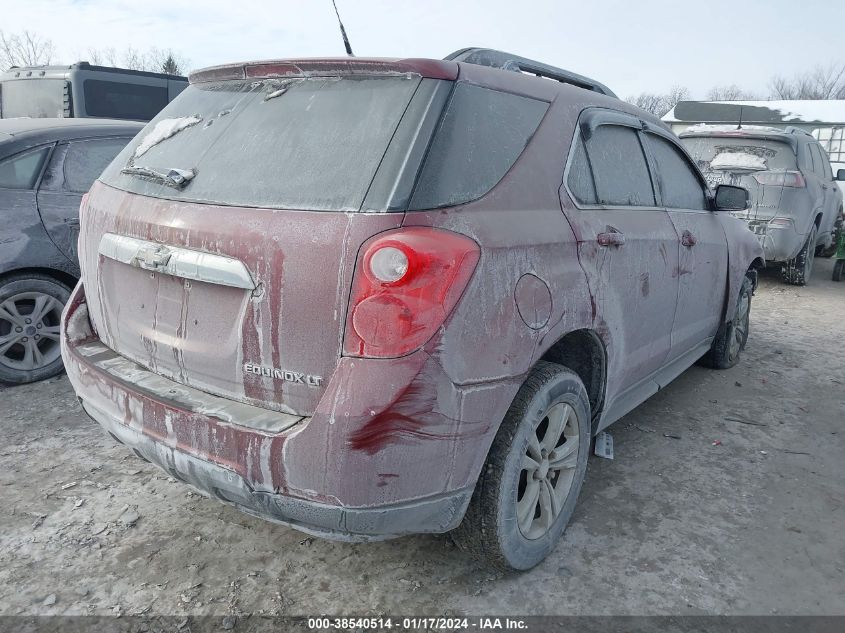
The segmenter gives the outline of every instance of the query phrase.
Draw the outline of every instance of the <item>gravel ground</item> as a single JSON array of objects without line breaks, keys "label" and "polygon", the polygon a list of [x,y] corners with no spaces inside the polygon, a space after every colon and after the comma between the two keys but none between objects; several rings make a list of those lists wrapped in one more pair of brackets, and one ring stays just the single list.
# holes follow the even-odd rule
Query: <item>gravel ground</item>
[{"label": "gravel ground", "polygon": [[819,260],[810,287],[784,287],[773,272],[766,275],[753,302],[751,338],[740,365],[722,373],[695,367],[612,427],[617,457],[612,462],[592,457],[577,511],[556,553],[534,570],[522,574],[496,574],[467,558],[444,536],[420,536],[373,544],[342,544],[312,539],[291,529],[258,520],[200,496],[129,453],[83,415],[65,377],[0,391],[0,614],[292,614],[688,614],[845,614],[845,431],[845,284],[831,283],[832,260]]}]

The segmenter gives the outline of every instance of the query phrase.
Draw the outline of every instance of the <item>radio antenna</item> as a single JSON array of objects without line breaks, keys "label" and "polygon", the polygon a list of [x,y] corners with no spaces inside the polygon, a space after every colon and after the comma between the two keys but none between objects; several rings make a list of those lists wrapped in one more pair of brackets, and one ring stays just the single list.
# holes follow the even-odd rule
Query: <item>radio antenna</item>
[{"label": "radio antenna", "polygon": [[335,0],[332,0],[332,2],[338,21],[342,37],[346,51],[349,56],[354,56],[353,52],[350,45],[349,40],[337,8]]}]

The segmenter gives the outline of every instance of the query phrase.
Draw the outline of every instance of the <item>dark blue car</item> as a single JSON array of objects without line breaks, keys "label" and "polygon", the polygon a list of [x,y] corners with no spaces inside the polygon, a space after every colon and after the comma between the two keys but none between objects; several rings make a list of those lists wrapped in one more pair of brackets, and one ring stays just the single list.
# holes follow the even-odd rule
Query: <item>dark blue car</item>
[{"label": "dark blue car", "polygon": [[0,120],[0,382],[18,384],[44,379],[59,373],[62,368],[59,343],[59,327],[61,311],[79,275],[76,245],[79,224],[78,211],[82,197],[102,171],[143,126],[134,122],[97,119],[37,119],[19,118]]}]

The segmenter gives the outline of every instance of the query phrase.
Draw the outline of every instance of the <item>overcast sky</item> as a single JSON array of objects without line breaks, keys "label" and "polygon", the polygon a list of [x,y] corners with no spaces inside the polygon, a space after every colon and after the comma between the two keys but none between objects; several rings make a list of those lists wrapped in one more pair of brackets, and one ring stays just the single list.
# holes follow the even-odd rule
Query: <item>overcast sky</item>
[{"label": "overcast sky", "polygon": [[[354,52],[360,56],[395,56],[440,57],[465,46],[500,48],[597,78],[623,97],[642,92],[662,92],[674,85],[688,86],[695,98],[703,98],[710,86],[736,84],[765,96],[770,78],[777,73],[788,76],[819,64],[845,63],[845,0],[714,0],[529,0],[505,2],[500,0],[337,0]],[[33,31],[54,41],[62,63],[86,59],[89,48],[171,48],[190,60],[190,68],[251,59],[343,55],[344,51],[330,0],[3,0],[0,10],[0,28],[8,32]]]}]

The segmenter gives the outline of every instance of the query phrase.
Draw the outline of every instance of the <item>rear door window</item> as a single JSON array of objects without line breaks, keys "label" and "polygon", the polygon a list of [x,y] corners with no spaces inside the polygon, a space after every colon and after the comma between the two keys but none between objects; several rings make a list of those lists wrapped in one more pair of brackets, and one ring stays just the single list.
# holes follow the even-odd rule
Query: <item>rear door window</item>
[{"label": "rear door window", "polygon": [[601,125],[595,129],[585,144],[592,170],[599,204],[610,206],[655,206],[655,198],[649,171],[638,132],[632,128],[618,125]]},{"label": "rear door window", "polygon": [[546,102],[523,96],[498,91],[458,81],[434,137],[410,203],[411,209],[425,209],[462,204],[482,197],[500,181],[521,154],[539,125],[549,106]]},{"label": "rear door window", "polygon": [[128,142],[130,138],[111,138],[107,139],[93,139],[73,142],[69,144],[63,165],[64,190],[81,194],[87,192],[102,172]]},{"label": "rear door window", "polygon": [[45,159],[49,151],[49,147],[44,147],[21,153],[0,162],[0,188],[13,189],[33,189],[39,177]]},{"label": "rear door window", "polygon": [[648,144],[655,162],[657,172],[656,179],[662,195],[662,205],[670,208],[677,209],[708,210],[708,202],[703,185],[686,158],[672,143],[654,134],[646,134]]}]

